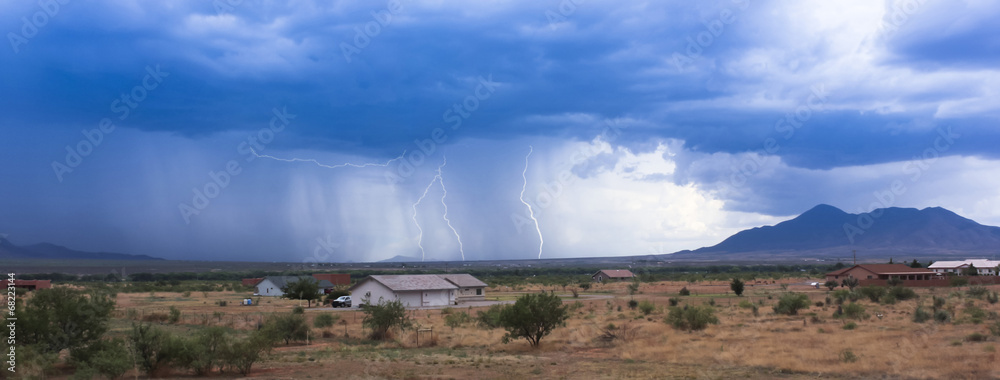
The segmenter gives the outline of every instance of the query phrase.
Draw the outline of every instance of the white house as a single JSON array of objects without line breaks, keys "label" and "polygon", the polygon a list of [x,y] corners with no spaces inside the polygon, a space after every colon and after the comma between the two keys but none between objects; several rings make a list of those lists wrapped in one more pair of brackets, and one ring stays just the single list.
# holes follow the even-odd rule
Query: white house
[{"label": "white house", "polygon": [[481,301],[485,300],[485,289],[488,285],[470,274],[441,274],[440,277],[453,284],[459,288],[457,293],[456,302]]},{"label": "white house", "polygon": [[425,275],[372,275],[361,280],[349,289],[355,305],[361,305],[366,298],[370,304],[377,304],[380,300],[389,301],[398,299],[407,307],[418,307],[443,306],[455,304],[459,287],[438,275],[429,274]]},{"label": "white house", "polygon": [[979,274],[985,276],[994,276],[998,275],[997,267],[1000,266],[1000,261],[981,259],[967,259],[963,261],[938,261],[931,264],[928,268],[938,273],[950,273],[962,275],[967,268],[974,266]]},{"label": "white house", "polygon": [[320,295],[324,293],[325,289],[329,289],[335,287],[327,280],[318,280],[311,276],[267,276],[256,285],[256,291],[255,295],[266,296],[275,296],[279,297],[284,295],[281,289],[291,283],[304,280],[318,282]]}]

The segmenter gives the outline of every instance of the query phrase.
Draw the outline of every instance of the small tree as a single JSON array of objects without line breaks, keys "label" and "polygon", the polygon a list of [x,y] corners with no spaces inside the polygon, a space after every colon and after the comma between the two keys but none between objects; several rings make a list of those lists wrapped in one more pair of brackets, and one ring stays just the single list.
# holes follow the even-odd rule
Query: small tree
[{"label": "small tree", "polygon": [[718,318],[714,314],[714,310],[711,306],[705,305],[700,306],[678,307],[671,307],[665,321],[676,329],[689,331],[696,330],[703,330],[710,324],[719,324]]},{"label": "small tree", "polygon": [[153,376],[159,368],[168,362],[171,358],[169,346],[169,336],[161,330],[149,324],[133,323],[131,332],[128,337],[129,348],[139,367],[149,376]]},{"label": "small tree", "polygon": [[236,370],[242,375],[248,375],[253,364],[260,360],[263,354],[270,351],[273,344],[273,340],[265,334],[258,331],[252,334],[248,337],[242,340],[233,342],[229,347],[225,354],[225,359],[229,367]]},{"label": "small tree", "polygon": [[898,276],[891,276],[887,281],[887,285],[892,286],[900,286],[903,284],[903,280]]},{"label": "small tree", "polygon": [[857,287],[858,287],[860,283],[858,279],[852,276],[845,278],[842,282],[842,286],[846,286],[847,287],[852,291]]},{"label": "small tree", "polygon": [[831,279],[825,282],[824,285],[826,287],[831,291],[832,291],[837,287],[841,285],[836,281]]},{"label": "small tree", "polygon": [[915,259],[911,262],[910,267],[913,268],[922,268],[922,265]]},{"label": "small tree", "polygon": [[688,296],[690,295],[690,291],[686,288],[688,287],[683,287],[679,292],[678,294],[681,296]]},{"label": "small tree", "polygon": [[21,318],[17,326],[24,333],[17,336],[26,344],[36,344],[43,353],[58,352],[64,349],[85,346],[99,340],[108,329],[108,322],[115,305],[114,294],[100,292],[84,293],[67,288],[58,287],[54,288],[36,290],[18,315]]},{"label": "small tree", "polygon": [[453,330],[455,327],[459,327],[470,321],[471,317],[467,313],[463,311],[458,312],[449,314],[445,317],[445,324]]},{"label": "small tree", "polygon": [[590,289],[592,285],[590,282],[581,282],[579,285],[579,286],[582,290],[586,291]]},{"label": "small tree", "polygon": [[782,296],[779,300],[778,304],[774,307],[774,311],[779,314],[792,315],[797,315],[798,311],[809,307],[810,303],[808,296],[804,294],[790,292]]},{"label": "small tree", "polygon": [[332,326],[336,321],[340,319],[340,315],[335,315],[328,313],[324,313],[316,316],[313,322],[314,327],[320,328],[324,328]]},{"label": "small tree", "polygon": [[639,292],[640,286],[640,281],[638,277],[633,277],[633,280],[627,287],[628,294],[630,295],[630,299],[634,299],[634,295]]},{"label": "small tree", "polygon": [[362,322],[363,326],[372,330],[370,338],[374,340],[385,340],[390,338],[389,330],[394,327],[405,329],[411,326],[412,324],[403,304],[399,299],[388,301],[380,299],[377,304],[371,304],[367,298],[363,302],[368,305],[363,311],[366,315]]},{"label": "small tree", "polygon": [[284,293],[284,297],[291,299],[303,300],[307,300],[307,307],[311,307],[311,300],[320,300],[322,296],[319,292],[319,284],[317,280],[311,278],[303,277],[300,280],[288,283],[286,286],[281,288],[282,292]]},{"label": "small tree", "polygon": [[569,316],[567,309],[558,296],[550,293],[537,293],[522,295],[514,304],[503,308],[499,316],[500,324],[507,332],[503,338],[503,343],[507,343],[512,339],[525,338],[532,347],[537,347],[541,339],[557,327],[564,325]]},{"label": "small tree", "polygon": [[133,367],[133,363],[129,354],[128,349],[123,339],[119,338],[107,340],[101,340],[93,342],[88,346],[75,349],[70,352],[70,360],[76,367],[77,372],[85,372],[88,368],[110,379],[115,379],[119,378],[126,372]]},{"label": "small tree", "polygon": [[733,278],[730,284],[731,289],[737,296],[741,296],[744,291],[745,285],[743,281],[738,278]]},{"label": "small tree", "polygon": [[262,329],[266,335],[275,341],[282,340],[287,344],[293,341],[301,340],[305,340],[308,334],[309,328],[306,323],[306,319],[303,314],[279,314],[273,315],[265,321],[264,327]]},{"label": "small tree", "polygon": [[876,303],[879,302],[882,297],[886,295],[886,289],[882,287],[878,286],[871,286],[860,287],[858,291],[862,296],[869,298],[869,300]]}]

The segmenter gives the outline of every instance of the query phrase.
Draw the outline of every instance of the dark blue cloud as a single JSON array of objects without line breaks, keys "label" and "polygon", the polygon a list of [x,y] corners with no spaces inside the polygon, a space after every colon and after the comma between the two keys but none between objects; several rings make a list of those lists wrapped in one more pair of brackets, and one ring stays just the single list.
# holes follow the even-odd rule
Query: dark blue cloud
[{"label": "dark blue cloud", "polygon": [[[768,2],[724,1],[634,4],[582,3],[560,10],[560,2],[440,5],[403,1],[403,8],[373,36],[358,37],[358,30],[374,27],[373,11],[384,17],[384,2],[287,3],[247,0],[232,9],[215,10],[211,2],[136,3],[67,3],[47,19],[27,41],[0,46],[1,128],[8,138],[0,144],[0,175],[15,180],[0,183],[7,217],[0,226],[30,241],[48,240],[43,221],[56,218],[48,233],[96,250],[104,241],[120,241],[120,250],[136,252],[168,235],[184,236],[155,254],[194,257],[213,249],[237,249],[259,258],[269,249],[309,252],[316,237],[337,230],[345,247],[375,258],[379,247],[402,246],[398,252],[413,254],[408,242],[414,232],[407,209],[445,153],[453,154],[445,178],[454,191],[454,219],[468,237],[472,255],[530,257],[533,243],[510,222],[511,213],[524,211],[517,197],[526,145],[536,144],[536,165],[551,171],[559,160],[544,155],[564,144],[593,140],[619,120],[623,131],[609,141],[615,152],[565,166],[580,180],[614,169],[625,147],[632,153],[653,152],[663,140],[675,142],[677,174],[651,173],[643,178],[716,190],[738,163],[712,161],[762,150],[786,172],[761,174],[736,191],[719,191],[727,209],[783,216],[842,196],[809,173],[911,160],[934,146],[944,128],[962,136],[937,155],[998,158],[997,109],[992,96],[998,49],[995,5],[936,5],[927,2],[891,28],[895,2],[889,2],[881,25],[849,25],[874,30],[872,36],[844,42],[855,30],[820,29],[827,19],[878,19],[869,15],[810,15],[811,7]],[[384,161],[406,151],[411,154],[440,127],[448,136],[382,204],[361,196],[361,204],[380,207],[378,218],[352,214],[357,206],[334,201],[355,196],[359,184],[335,186],[359,178],[382,180],[383,171],[335,173],[277,162],[248,162],[229,190],[191,226],[182,222],[176,207],[230,159],[245,159],[237,146],[267,126],[277,108],[295,117],[262,151],[284,157],[302,153],[334,161]],[[50,166],[107,117],[119,128],[61,183]],[[31,2],[5,4],[0,16],[0,31],[20,37],[25,22],[46,10]],[[791,133],[774,125],[801,106],[816,85],[831,89],[830,98]],[[165,73],[155,89],[140,89],[152,70]],[[125,114],[121,105],[136,91],[146,96]],[[267,245],[244,241],[245,235],[269,236]],[[152,242],[143,242],[140,231],[162,230]],[[310,202],[322,203],[309,211],[287,211]],[[344,52],[357,38],[368,41],[354,51]],[[392,224],[391,232],[361,226]],[[878,187],[875,179],[861,188]]]}]

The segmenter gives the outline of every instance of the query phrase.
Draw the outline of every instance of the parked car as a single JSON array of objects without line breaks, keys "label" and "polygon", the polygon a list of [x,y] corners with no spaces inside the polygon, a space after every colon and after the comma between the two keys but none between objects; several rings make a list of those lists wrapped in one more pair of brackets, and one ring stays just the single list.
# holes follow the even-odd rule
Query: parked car
[{"label": "parked car", "polygon": [[350,296],[342,296],[332,301],[332,307],[348,307],[348,308],[352,306],[352,301]]}]

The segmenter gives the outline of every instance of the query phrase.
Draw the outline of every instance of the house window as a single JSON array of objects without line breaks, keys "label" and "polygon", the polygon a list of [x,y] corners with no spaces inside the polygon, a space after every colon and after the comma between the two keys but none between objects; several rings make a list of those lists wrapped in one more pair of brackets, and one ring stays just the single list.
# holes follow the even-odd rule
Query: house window
[{"label": "house window", "polygon": [[476,289],[476,295],[482,295],[482,289]]},{"label": "house window", "polygon": [[873,276],[869,275],[868,274],[867,279],[872,279],[872,277]]}]

